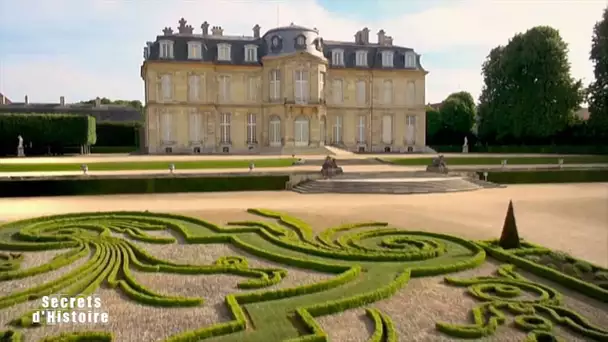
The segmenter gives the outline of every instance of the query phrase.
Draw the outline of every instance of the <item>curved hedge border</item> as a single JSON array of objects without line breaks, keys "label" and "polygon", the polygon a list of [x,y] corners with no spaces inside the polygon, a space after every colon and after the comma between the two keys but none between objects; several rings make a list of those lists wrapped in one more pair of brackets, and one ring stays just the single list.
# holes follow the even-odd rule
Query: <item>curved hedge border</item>
[{"label": "curved hedge border", "polygon": [[[245,258],[237,256],[224,256],[211,265],[180,264],[154,257],[135,244],[116,235],[123,234],[131,239],[149,243],[173,243],[177,239],[153,236],[145,232],[167,229],[174,231],[187,243],[230,243],[251,254],[291,266],[334,274],[333,278],[312,284],[281,289],[231,294],[224,299],[232,315],[231,321],[173,336],[167,341],[189,341],[215,337],[245,330],[248,324],[244,305],[267,301],[320,293],[355,281],[360,282],[373,277],[362,275],[372,270],[364,270],[356,261],[392,261],[404,261],[425,260],[450,253],[447,242],[458,244],[470,251],[470,256],[463,257],[462,252],[458,261],[446,258],[444,264],[438,265],[413,264],[396,268],[393,280],[372,291],[349,294],[349,297],[313,303],[295,308],[295,318],[301,321],[308,333],[291,341],[326,341],[326,335],[320,328],[314,318],[366,305],[391,296],[408,282],[409,277],[442,274],[479,266],[486,259],[484,250],[472,242],[447,235],[422,232],[410,232],[386,227],[386,223],[372,222],[331,228],[317,235],[309,225],[297,218],[267,210],[249,209],[251,213],[274,219],[279,222],[236,222],[237,228],[223,228],[202,220],[178,215],[129,212],[71,214],[37,218],[6,224],[2,228],[15,230],[10,241],[0,241],[0,248],[15,251],[50,250],[60,248],[71,248],[44,265],[22,270],[15,267],[0,273],[0,280],[17,279],[58,269],[84,257],[93,254],[83,265],[55,280],[0,298],[0,308],[56,293],[72,296],[84,296],[94,293],[105,280],[110,287],[119,289],[133,300],[150,305],[163,306],[184,306],[201,305],[203,298],[170,297],[156,293],[137,282],[131,272],[131,268],[146,272],[161,272],[181,274],[231,274],[248,278],[236,286],[242,289],[259,289],[279,283],[288,274],[284,269],[251,268]],[[294,251],[294,254],[279,254],[254,245],[238,236],[253,233],[278,246]],[[396,341],[395,329],[389,317],[381,314],[385,338]],[[211,230],[211,235],[193,235],[187,225],[197,225]],[[12,322],[18,326],[31,326],[31,315],[26,314]],[[305,252],[318,258],[298,257],[298,252]],[[327,261],[318,259],[324,256]]]},{"label": "curved hedge border", "polygon": [[[514,265],[505,264],[498,268],[498,276],[490,277],[480,277],[467,279],[445,278],[446,283],[457,286],[467,286],[469,295],[484,302],[472,309],[472,324],[463,325],[441,322],[436,323],[436,329],[448,335],[460,338],[481,338],[494,334],[498,327],[506,323],[507,319],[505,312],[515,315],[514,322],[516,328],[529,333],[527,341],[559,340],[552,332],[554,323],[586,337],[599,341],[608,341],[608,330],[594,325],[578,313],[562,306],[563,297],[559,292],[547,286],[529,281],[514,271]],[[537,295],[533,298],[517,298],[525,293]]]},{"label": "curved hedge border", "polygon": [[[562,272],[537,263],[524,257],[524,256],[533,254],[540,255],[550,253],[550,249],[540,246],[527,243],[528,246],[532,246],[532,248],[526,248],[511,250],[506,250],[498,247],[496,239],[478,242],[486,251],[491,256],[503,262],[513,264],[523,269],[539,276],[553,281],[587,296],[608,303],[608,290],[580,279],[573,277]],[[572,258],[582,263],[586,263],[585,261],[578,259]],[[597,268],[601,267],[593,265]]]}]

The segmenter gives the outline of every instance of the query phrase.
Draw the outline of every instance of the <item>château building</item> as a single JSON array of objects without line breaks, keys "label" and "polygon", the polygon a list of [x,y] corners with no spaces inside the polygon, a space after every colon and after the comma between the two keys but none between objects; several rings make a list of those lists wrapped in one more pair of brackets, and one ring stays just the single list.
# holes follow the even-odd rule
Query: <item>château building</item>
[{"label": "ch\u00e2teau building", "polygon": [[167,26],[155,40],[144,47],[144,62],[140,71],[145,85],[145,118],[146,148],[148,153],[282,153],[316,149],[330,145],[358,152],[422,152],[425,147],[425,72],[420,63],[420,55],[410,48],[393,45],[393,39],[380,29],[376,42],[370,42],[370,31],[366,28],[356,33],[352,42],[323,40],[318,30],[294,25],[272,29],[261,35],[261,26],[255,25],[252,36],[225,36],[222,28],[204,22],[199,33],[182,18],[176,32]]}]

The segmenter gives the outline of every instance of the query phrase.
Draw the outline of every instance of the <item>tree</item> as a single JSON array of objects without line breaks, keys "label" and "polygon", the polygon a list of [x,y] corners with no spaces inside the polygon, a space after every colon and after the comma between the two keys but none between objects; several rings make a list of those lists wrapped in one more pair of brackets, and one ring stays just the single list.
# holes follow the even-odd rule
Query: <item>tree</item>
[{"label": "tree", "polygon": [[514,36],[506,46],[499,46],[491,50],[482,67],[484,85],[480,98],[479,114],[480,118],[479,127],[480,137],[487,142],[494,140],[501,143],[510,142],[526,143],[545,142],[566,127],[569,119],[583,100],[582,82],[573,79],[570,75],[570,68],[567,58],[567,45],[562,39],[558,31],[548,26],[539,26]]},{"label": "tree", "polygon": [[466,136],[470,135],[476,116],[476,107],[473,98],[469,92],[458,92],[450,95],[447,98],[443,103],[441,109],[441,119],[444,129],[450,132],[452,136],[457,136],[461,139]]},{"label": "tree", "polygon": [[595,81],[589,86],[588,95],[590,116],[589,121],[590,128],[594,131],[597,136],[608,137],[608,7],[604,10],[602,19],[595,24],[592,40],[592,47],[590,55],[590,59],[594,65],[594,71]]},{"label": "tree", "polygon": [[433,144],[434,139],[439,131],[442,129],[442,124],[441,119],[440,112],[434,108],[430,107],[427,107],[426,112],[426,140],[428,145]]},{"label": "tree", "polygon": [[505,218],[501,235],[499,242],[499,246],[505,249],[511,249],[520,247],[520,241],[516,223],[515,218],[513,204],[511,200],[509,203],[507,214]]},{"label": "tree", "polygon": [[[140,111],[144,110],[143,109],[143,106],[140,100],[111,100],[105,97],[100,99],[100,103],[104,105],[118,105],[130,107],[134,108]],[[79,103],[86,104],[94,104],[96,103],[96,99],[92,99],[90,100],[86,101],[82,101]]]}]

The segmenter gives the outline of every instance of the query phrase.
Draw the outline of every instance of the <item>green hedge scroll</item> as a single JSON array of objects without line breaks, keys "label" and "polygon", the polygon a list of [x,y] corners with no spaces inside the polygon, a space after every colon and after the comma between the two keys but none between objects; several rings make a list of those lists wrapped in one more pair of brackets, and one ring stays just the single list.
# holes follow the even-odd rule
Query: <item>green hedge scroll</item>
[{"label": "green hedge scroll", "polygon": [[563,297],[559,292],[547,286],[537,283],[533,283],[514,271],[514,265],[506,264],[499,267],[496,276],[461,279],[445,277],[446,283],[456,286],[466,286],[470,295],[483,302],[472,310],[473,323],[462,325],[442,322],[438,322],[435,328],[448,335],[460,338],[478,338],[493,335],[499,326],[507,323],[507,314],[513,315],[515,327],[530,334],[525,341],[561,341],[553,332],[553,326],[558,325],[569,330],[574,333],[599,341],[608,341],[608,330],[594,325],[578,313],[563,306]]},{"label": "green hedge scroll", "polygon": [[[485,251],[475,243],[448,235],[398,229],[381,222],[356,223],[320,230],[295,217],[265,209],[248,209],[250,213],[265,219],[230,223],[227,228],[195,218],[178,215],[142,212],[81,213],[38,218],[10,223],[0,227],[0,250],[7,251],[7,257],[0,259],[0,281],[16,280],[57,270],[84,258],[84,264],[56,278],[0,298],[0,309],[56,293],[72,296],[88,296],[103,286],[122,292],[130,299],[146,305],[165,307],[183,307],[205,305],[204,299],[164,295],[150,290],[135,279],[133,271],[207,275],[228,274],[244,278],[224,300],[231,315],[230,320],[171,336],[166,342],[204,340],[210,338],[215,342],[241,340],[246,337],[248,341],[327,341],[327,335],[316,321],[316,317],[333,314],[368,305],[391,296],[408,283],[411,277],[445,274],[475,267],[485,262]],[[157,258],[135,241],[150,244],[230,244],[243,252],[278,264],[328,274],[328,279],[294,287],[276,287],[290,274],[282,267],[264,268],[253,267],[251,261],[240,255],[226,255],[207,265],[185,264]],[[368,317],[374,323],[379,341],[398,341],[397,332],[390,317],[374,309],[368,309]],[[46,264],[23,269],[19,266],[20,252],[60,249],[60,253]],[[55,336],[48,341],[83,341],[90,337],[109,342],[113,337],[105,331]],[[24,328],[32,326],[31,313],[25,313],[11,321],[15,327]],[[162,231],[172,232],[161,236],[155,233]]]}]

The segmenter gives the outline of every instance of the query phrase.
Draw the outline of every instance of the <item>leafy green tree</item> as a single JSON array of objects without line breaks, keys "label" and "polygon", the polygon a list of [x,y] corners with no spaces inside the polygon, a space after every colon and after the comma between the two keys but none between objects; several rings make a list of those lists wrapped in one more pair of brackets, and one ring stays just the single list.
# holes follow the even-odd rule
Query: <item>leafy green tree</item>
[{"label": "leafy green tree", "polygon": [[433,144],[436,136],[438,132],[442,129],[442,124],[440,112],[434,108],[430,107],[427,107],[426,112],[426,140],[428,144]]},{"label": "leafy green tree", "polygon": [[590,59],[594,65],[594,71],[595,81],[589,86],[588,95],[590,116],[589,121],[589,125],[596,134],[605,138],[608,137],[608,7],[604,10],[602,19],[595,24],[592,40],[592,47],[590,55]]},{"label": "leafy green tree", "polygon": [[567,126],[569,119],[583,100],[582,82],[573,79],[570,75],[570,68],[567,58],[567,45],[562,39],[558,31],[548,26],[540,26],[515,35],[506,46],[499,46],[491,50],[482,67],[484,85],[480,99],[479,114],[480,118],[479,127],[480,138],[487,142],[514,143],[523,143],[546,142]]},{"label": "leafy green tree", "polygon": [[[143,106],[140,100],[112,100],[104,97],[100,99],[100,103],[104,105],[119,105],[131,107],[141,111],[143,110]],[[79,103],[86,104],[95,104],[96,100],[97,99],[92,99],[90,100],[86,101],[82,101]]]},{"label": "leafy green tree", "polygon": [[441,109],[441,119],[443,127],[448,131],[452,132],[454,136],[460,136],[460,138],[470,135],[472,127],[475,122],[476,112],[476,106],[470,93],[466,92],[459,92],[449,95],[443,103]]}]

